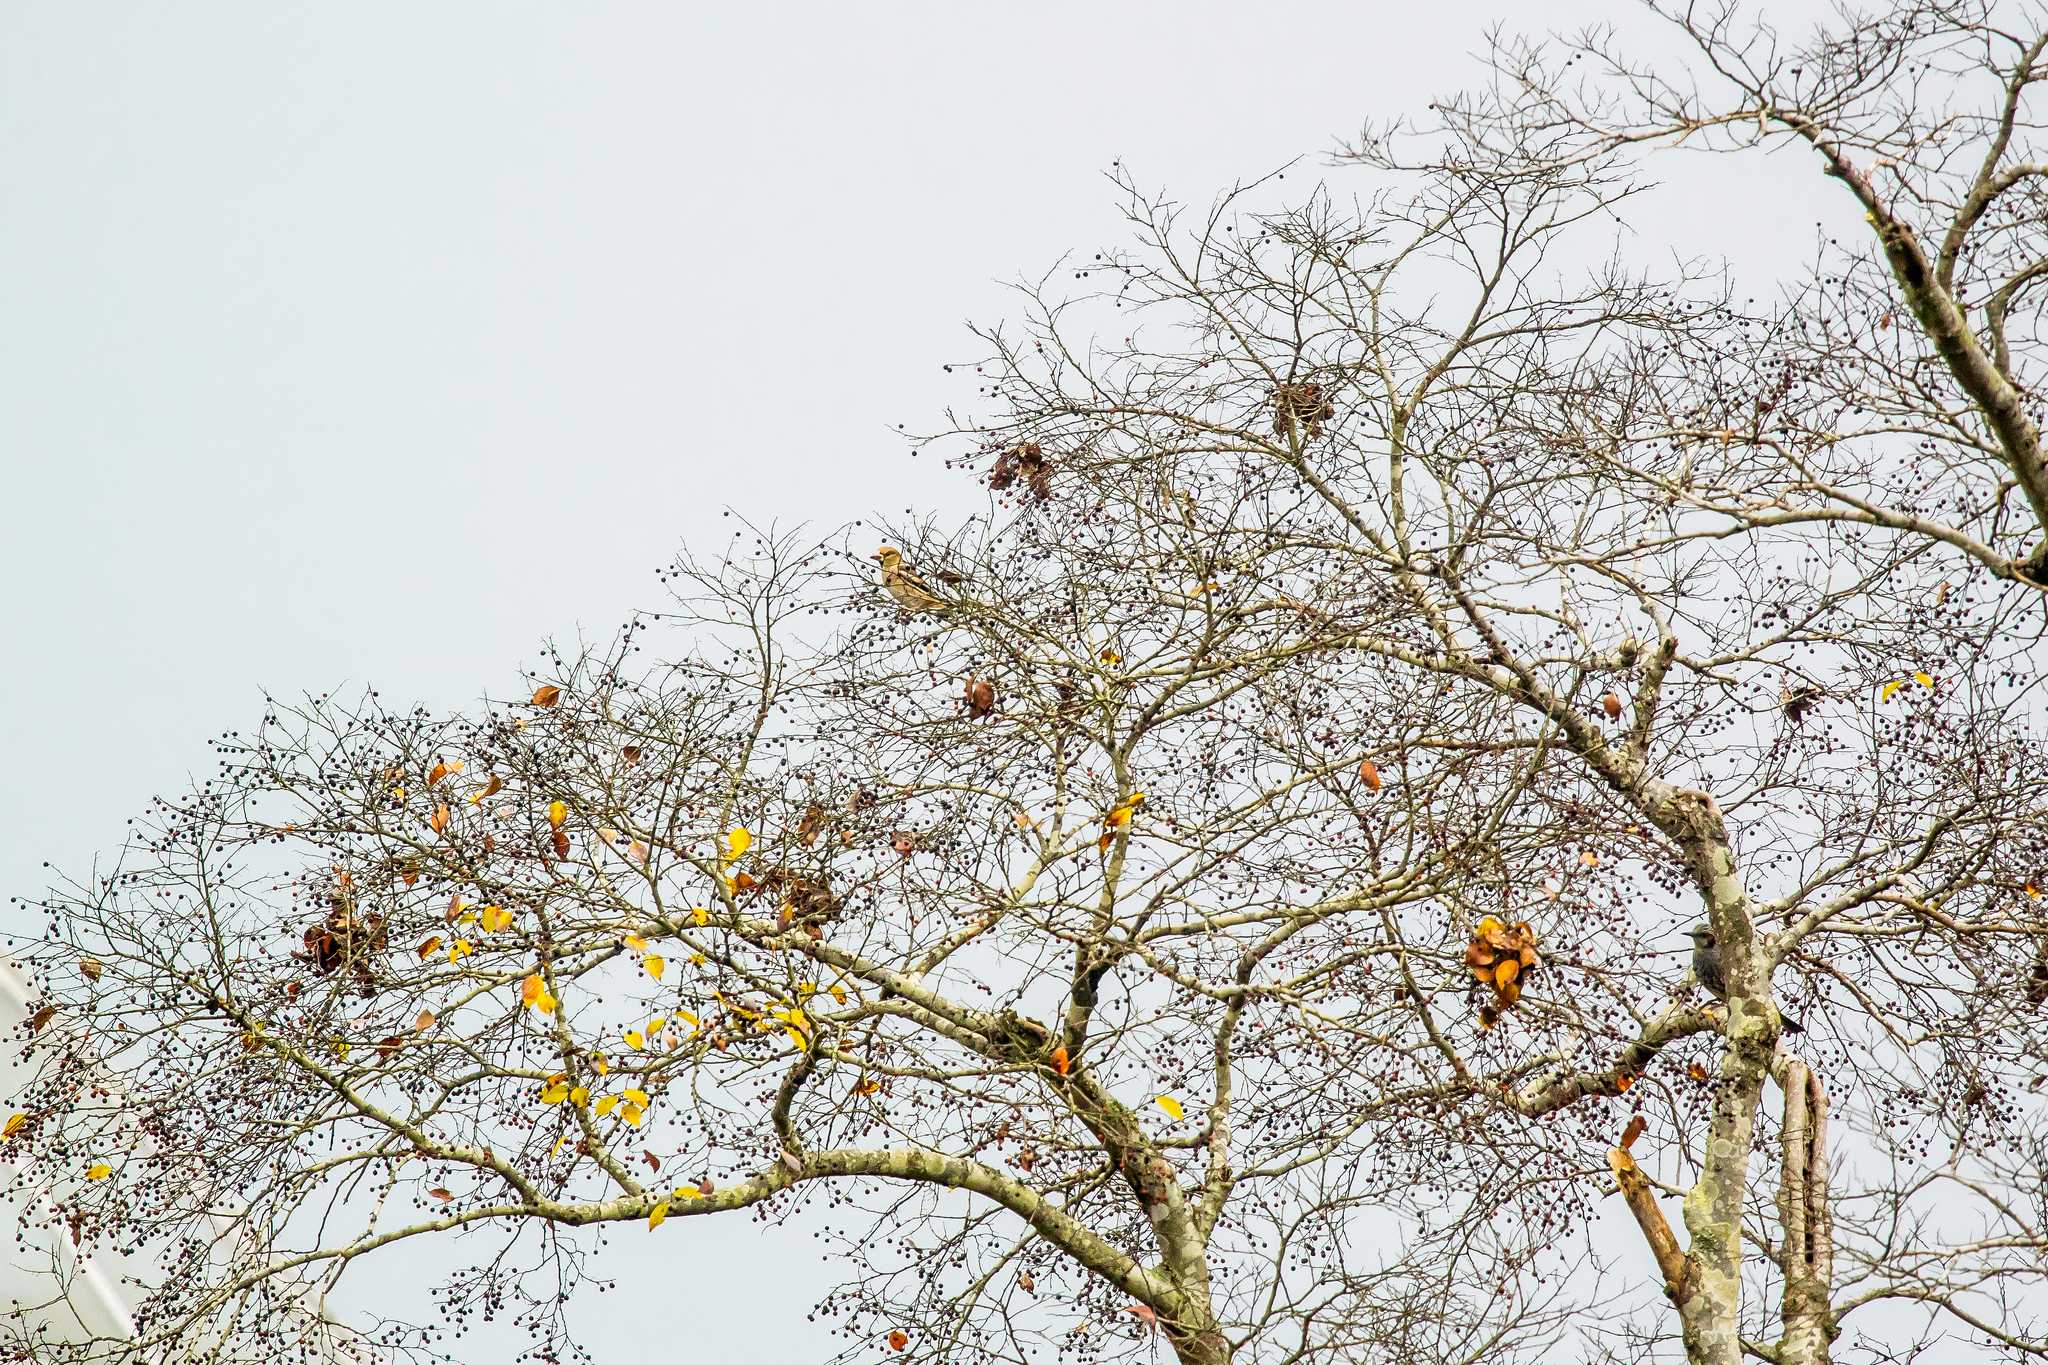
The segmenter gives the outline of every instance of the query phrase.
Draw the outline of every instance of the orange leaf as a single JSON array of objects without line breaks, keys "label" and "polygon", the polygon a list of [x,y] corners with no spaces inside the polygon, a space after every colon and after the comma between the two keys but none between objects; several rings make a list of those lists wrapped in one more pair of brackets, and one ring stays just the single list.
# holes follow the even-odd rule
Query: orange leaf
[{"label": "orange leaf", "polygon": [[1626,1126],[1619,1143],[1620,1148],[1625,1151],[1630,1149],[1634,1141],[1638,1139],[1646,1129],[1647,1123],[1641,1114],[1632,1117]]},{"label": "orange leaf", "polygon": [[435,1187],[426,1192],[433,1198],[444,1203],[452,1202],[454,1197],[450,1191],[441,1187]]},{"label": "orange leaf", "polygon": [[900,1329],[894,1329],[888,1334],[887,1342],[891,1350],[900,1352],[906,1349],[909,1343],[909,1336]]},{"label": "orange leaf", "polygon": [[102,964],[96,959],[87,957],[80,960],[79,967],[82,974],[90,981],[97,982],[102,976]]},{"label": "orange leaf", "polygon": [[430,826],[436,834],[442,833],[447,827],[451,819],[450,807],[443,803],[437,805],[429,820]]},{"label": "orange leaf", "polygon": [[1382,789],[1383,782],[1378,766],[1369,758],[1363,758],[1358,767],[1358,774],[1369,790],[1376,792]]},{"label": "orange leaf", "polygon": [[420,960],[425,961],[438,951],[442,943],[442,938],[437,935],[428,938],[421,943],[416,951]]},{"label": "orange leaf", "polygon": [[1064,1045],[1056,1046],[1051,1054],[1050,1061],[1055,1071],[1062,1076],[1069,1074],[1070,1060],[1068,1052]]},{"label": "orange leaf", "polygon": [[1519,958],[1508,958],[1497,963],[1492,971],[1495,988],[1504,992],[1515,983],[1520,967]]},{"label": "orange leaf", "polygon": [[423,1032],[430,1030],[436,1024],[436,1017],[433,1012],[423,1010],[416,1018],[414,1026],[416,1031]]},{"label": "orange leaf", "polygon": [[553,685],[544,685],[535,691],[532,697],[532,704],[538,707],[546,708],[555,706],[561,694],[561,689]]}]

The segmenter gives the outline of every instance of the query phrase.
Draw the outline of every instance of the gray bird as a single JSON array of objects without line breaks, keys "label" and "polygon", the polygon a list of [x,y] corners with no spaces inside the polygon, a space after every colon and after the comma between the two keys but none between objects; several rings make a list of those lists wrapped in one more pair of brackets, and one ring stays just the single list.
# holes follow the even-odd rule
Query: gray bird
[{"label": "gray bird", "polygon": [[[1689,933],[1693,946],[1691,965],[1698,983],[1713,996],[1725,1002],[1727,995],[1726,976],[1714,933],[1707,923],[1694,924]],[[1784,1030],[1790,1033],[1804,1033],[1804,1026],[1791,1016],[1781,1014]]]}]

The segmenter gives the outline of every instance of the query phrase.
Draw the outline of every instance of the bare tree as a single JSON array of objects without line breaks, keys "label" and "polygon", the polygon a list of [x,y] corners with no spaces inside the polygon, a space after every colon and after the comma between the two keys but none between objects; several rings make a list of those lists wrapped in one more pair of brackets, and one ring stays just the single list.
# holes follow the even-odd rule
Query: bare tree
[{"label": "bare tree", "polygon": [[[529,698],[451,717],[316,697],[223,742],[220,775],[141,826],[116,869],[51,898],[39,1077],[12,1132],[36,1206],[80,1238],[175,1248],[139,1319],[146,1350],[163,1354],[287,1275],[333,1283],[359,1258],[426,1235],[495,1234],[440,1299],[446,1322],[386,1325],[384,1347],[431,1353],[445,1324],[510,1314],[555,1352],[587,1224],[803,1212],[829,1229],[848,1278],[823,1305],[859,1356],[1021,1362],[1035,1351],[1216,1361],[1619,1359],[1907,1360],[1966,1341],[2019,1358],[2044,1355],[2047,982],[2040,619],[2018,457],[1945,359],[1888,359],[1842,320],[1886,305],[1818,278],[1769,317],[1742,314],[1707,271],[1657,279],[1612,261],[1611,222],[1629,212],[1649,131],[1559,94],[1536,49],[1502,49],[1506,79],[1415,137],[1366,138],[1377,197],[1359,206],[1260,182],[1189,213],[1119,176],[1136,242],[1026,292],[1019,320],[985,332],[973,403],[935,443],[991,491],[988,517],[892,531],[896,548],[764,533],[673,575],[676,603],[603,650],[551,658]],[[1616,1189],[1642,1238],[1612,1243],[1595,1221]],[[2016,332],[1991,362],[2015,385]]]},{"label": "bare tree", "polygon": [[[1609,31],[1549,44],[1496,41],[1491,86],[1434,106],[1441,123],[1368,132],[1353,154],[1371,165],[1404,161],[1400,133],[1462,149],[1501,174],[1529,173],[1545,162],[1614,165],[1617,152],[1670,149],[1755,157],[1786,145],[1809,150],[1816,171],[1840,186],[1861,218],[1862,239],[1825,237],[1820,261],[1735,345],[1704,361],[1721,369],[1718,399],[1672,415],[1676,429],[1750,445],[1769,457],[1722,484],[1696,483],[1677,491],[1691,503],[1743,519],[1830,518],[1941,540],[2000,576],[2048,589],[2048,460],[2041,441],[2041,298],[2048,281],[2048,164],[2041,141],[2041,87],[2048,79],[2048,11],[2030,0],[1901,3],[1841,12],[1836,23],[1799,38],[1773,25],[1769,8],[1737,2],[1670,5],[1645,4],[1696,58],[1690,63],[1640,57]],[[1770,214],[1771,204],[1730,206],[1740,216]]]}]

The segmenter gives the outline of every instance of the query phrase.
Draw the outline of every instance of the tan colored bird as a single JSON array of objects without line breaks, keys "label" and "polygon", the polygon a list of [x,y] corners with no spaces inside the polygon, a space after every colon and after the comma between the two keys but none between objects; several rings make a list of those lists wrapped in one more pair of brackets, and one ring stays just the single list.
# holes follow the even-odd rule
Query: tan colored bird
[{"label": "tan colored bird", "polygon": [[884,545],[872,555],[881,565],[882,586],[902,608],[914,613],[923,612],[942,614],[949,610],[948,604],[934,593],[920,576],[904,564],[901,552],[896,547]]}]

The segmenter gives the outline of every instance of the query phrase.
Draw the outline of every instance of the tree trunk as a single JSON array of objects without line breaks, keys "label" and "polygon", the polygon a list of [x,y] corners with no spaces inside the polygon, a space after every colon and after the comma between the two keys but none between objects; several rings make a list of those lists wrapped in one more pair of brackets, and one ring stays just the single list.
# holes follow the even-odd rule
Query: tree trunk
[{"label": "tree trunk", "polygon": [[1699,1178],[1683,1202],[1683,1219],[1690,1237],[1681,1298],[1677,1303],[1687,1358],[1696,1365],[1744,1365],[1740,1328],[1743,1207],[1756,1114],[1770,1073],[1781,1023],[1769,996],[1768,968],[1756,947],[1752,904],[1737,870],[1733,848],[1718,806],[1704,792],[1676,791],[1658,805],[1659,822],[1685,848],[1692,875],[1706,905],[1726,974],[1727,1022]]},{"label": "tree trunk", "polygon": [[1778,1205],[1781,1238],[1779,1259],[1784,1281],[1779,1349],[1779,1365],[1831,1365],[1831,1345],[1837,1331],[1831,1310],[1832,1249],[1831,1196],[1826,1145],[1827,1098],[1819,1078],[1800,1060],[1781,1057],[1778,1079],[1784,1092],[1784,1114],[1781,1137],[1781,1172]]},{"label": "tree trunk", "polygon": [[1233,1355],[1229,1342],[1219,1327],[1211,1326],[1182,1333],[1169,1333],[1169,1340],[1173,1347],[1178,1365],[1229,1365]]}]

